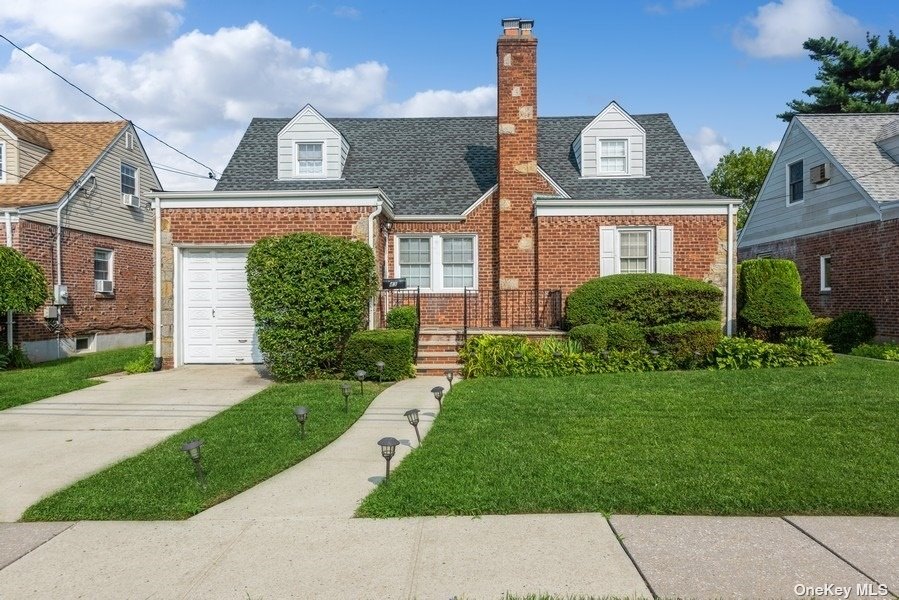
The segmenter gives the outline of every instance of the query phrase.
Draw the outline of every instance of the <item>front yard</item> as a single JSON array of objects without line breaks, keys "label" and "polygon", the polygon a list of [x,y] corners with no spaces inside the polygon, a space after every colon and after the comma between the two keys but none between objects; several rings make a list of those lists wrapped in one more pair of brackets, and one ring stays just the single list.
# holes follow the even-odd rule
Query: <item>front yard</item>
[{"label": "front yard", "polygon": [[122,371],[126,364],[140,357],[143,346],[129,348],[92,353],[55,361],[35,364],[30,368],[6,371],[0,371],[0,410],[32,402],[60,394],[92,386],[101,383],[92,379],[100,376]]},{"label": "front yard", "polygon": [[899,515],[899,365],[842,356],[830,366],[732,371],[694,371],[627,373],[537,379],[485,378],[459,383],[444,403],[445,408],[423,444],[397,468],[390,481],[367,497],[358,511],[359,516],[381,517],[599,511],[622,514],[777,515],[790,514]]}]

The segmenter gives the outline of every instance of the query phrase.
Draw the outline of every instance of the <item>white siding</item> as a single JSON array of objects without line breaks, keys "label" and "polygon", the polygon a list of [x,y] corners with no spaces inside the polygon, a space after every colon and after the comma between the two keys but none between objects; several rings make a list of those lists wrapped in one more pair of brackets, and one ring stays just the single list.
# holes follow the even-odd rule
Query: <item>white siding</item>
[{"label": "white siding", "polygon": [[20,177],[27,176],[30,171],[42,160],[47,156],[48,152],[46,149],[40,147],[25,141],[19,139],[18,143],[20,150],[19,154],[18,171]]},{"label": "white siding", "polygon": [[631,119],[627,113],[616,104],[612,103],[595,119],[585,128],[580,137],[582,149],[580,159],[582,177],[593,177],[600,176],[598,164],[598,140],[603,139],[622,139],[627,140],[628,176],[633,177],[645,176],[645,133],[639,125]]},{"label": "white siding", "polygon": [[297,178],[295,163],[295,147],[298,142],[320,142],[324,144],[324,174],[321,178],[340,178],[342,174],[342,169],[349,151],[349,146],[345,139],[318,112],[308,106],[297,114],[291,122],[278,135],[278,175],[279,179]]},{"label": "white siding", "polygon": [[4,154],[2,166],[6,172],[3,180],[5,184],[15,184],[19,181],[16,175],[19,171],[19,153],[17,149],[18,140],[13,136],[8,135],[4,129],[0,127],[0,141],[3,145]]},{"label": "white siding", "polygon": [[[879,219],[879,215],[871,204],[844,175],[838,167],[832,163],[830,182],[816,186],[810,182],[809,168],[831,159],[822,152],[817,144],[799,123],[794,123],[778,151],[768,176],[740,238],[739,247],[746,247],[756,244],[848,226]],[[804,198],[802,202],[787,205],[787,165],[803,159]]]}]

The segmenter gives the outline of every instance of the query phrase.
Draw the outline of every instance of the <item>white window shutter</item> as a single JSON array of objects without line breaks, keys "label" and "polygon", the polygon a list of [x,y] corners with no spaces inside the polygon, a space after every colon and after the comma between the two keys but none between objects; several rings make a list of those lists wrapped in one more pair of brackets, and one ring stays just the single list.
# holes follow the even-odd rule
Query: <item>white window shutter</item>
[{"label": "white window shutter", "polygon": [[600,227],[600,276],[614,275],[617,271],[616,267],[617,263],[616,258],[616,227]]},{"label": "white window shutter", "polygon": [[673,263],[673,226],[658,226],[656,229],[656,273],[674,274]]}]

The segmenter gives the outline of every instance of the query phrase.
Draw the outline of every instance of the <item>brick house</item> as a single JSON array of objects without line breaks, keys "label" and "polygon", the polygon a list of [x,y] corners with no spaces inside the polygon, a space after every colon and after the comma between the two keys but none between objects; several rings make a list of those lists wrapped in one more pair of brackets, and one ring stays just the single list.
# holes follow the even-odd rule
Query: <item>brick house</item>
[{"label": "brick house", "polygon": [[804,299],[816,315],[834,317],[847,310],[864,310],[874,317],[879,338],[899,340],[899,264],[896,259],[899,248],[899,113],[875,113],[871,114],[840,114],[798,115],[788,126],[757,200],[739,237],[738,248],[740,259],[770,256],[795,260],[802,279]]},{"label": "brick house", "polygon": [[[157,351],[166,366],[195,362],[252,362],[260,360],[243,272],[246,249],[263,236],[301,231],[313,231],[363,240],[372,246],[382,279],[403,279],[407,289],[383,291],[370,307],[370,326],[381,324],[388,309],[400,303],[420,303],[423,333],[420,362],[453,363],[456,334],[461,328],[552,331],[559,327],[565,294],[588,279],[614,273],[664,272],[712,281],[733,298],[735,201],[715,195],[667,114],[630,115],[613,101],[597,115],[580,117],[537,117],[537,43],[530,20],[507,19],[497,43],[498,117],[364,119],[325,117],[308,104],[292,118],[254,118],[213,192],[167,192],[158,195],[160,288]],[[729,329],[733,302],[726,302]]]},{"label": "brick house", "polygon": [[153,263],[152,247],[154,227],[148,194],[161,186],[132,125],[126,121],[106,122],[25,122],[0,114],[0,243],[13,247],[41,266],[50,284],[51,298],[45,307],[30,315],[4,315],[4,343],[20,345],[34,362],[87,352],[143,344],[152,331]]}]

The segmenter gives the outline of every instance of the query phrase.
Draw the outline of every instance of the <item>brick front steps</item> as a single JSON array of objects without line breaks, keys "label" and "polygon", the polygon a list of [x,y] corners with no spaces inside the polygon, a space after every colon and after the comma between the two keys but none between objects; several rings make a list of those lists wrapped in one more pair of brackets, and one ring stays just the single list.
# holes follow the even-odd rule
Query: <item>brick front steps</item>
[{"label": "brick front steps", "polygon": [[[441,328],[423,328],[419,333],[418,356],[416,375],[443,375],[446,369],[451,369],[458,372],[461,368],[459,361],[458,349],[463,345],[463,329]],[[565,338],[565,333],[559,330],[515,330],[493,329],[469,329],[468,336],[487,334],[498,335],[519,335],[534,339],[544,339],[548,337]]]}]

